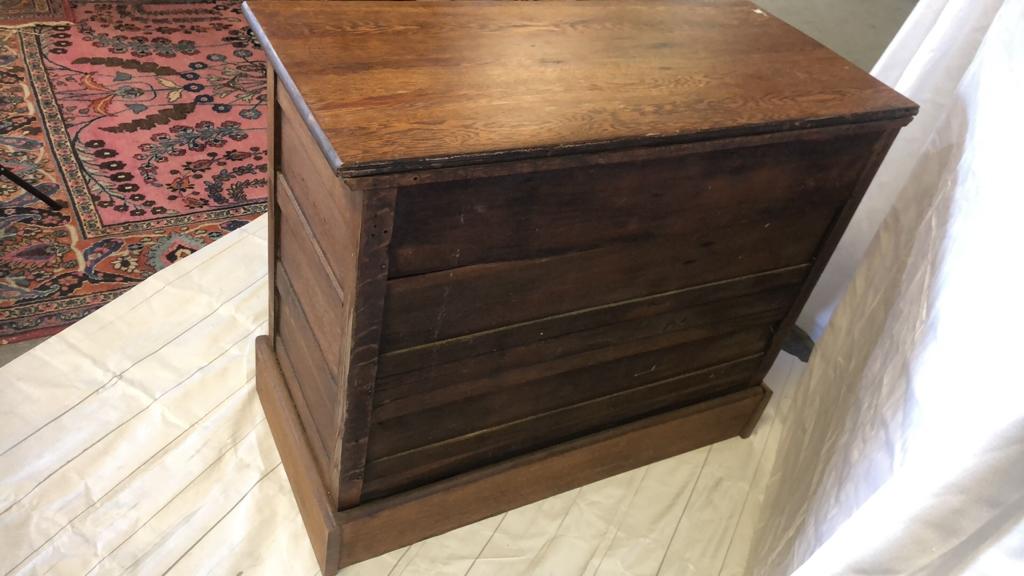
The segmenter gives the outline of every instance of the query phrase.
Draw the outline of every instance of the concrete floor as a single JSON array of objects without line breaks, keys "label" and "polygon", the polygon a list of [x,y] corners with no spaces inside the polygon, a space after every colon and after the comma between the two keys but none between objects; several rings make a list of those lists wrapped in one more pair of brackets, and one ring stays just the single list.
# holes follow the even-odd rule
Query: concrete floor
[{"label": "concrete floor", "polygon": [[[870,70],[915,5],[918,0],[753,0],[756,4],[821,42],[865,70]],[[4,365],[46,339],[39,339],[0,347],[0,366]]]}]

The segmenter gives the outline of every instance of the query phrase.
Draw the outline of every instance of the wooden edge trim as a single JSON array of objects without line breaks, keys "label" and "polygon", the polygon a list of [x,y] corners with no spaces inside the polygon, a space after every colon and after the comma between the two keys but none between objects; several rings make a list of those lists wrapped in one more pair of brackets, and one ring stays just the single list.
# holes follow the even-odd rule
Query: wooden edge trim
[{"label": "wooden edge trim", "polygon": [[436,168],[430,166],[405,172],[365,175],[349,171],[343,173],[344,181],[350,188],[364,190],[381,187],[408,186],[474,178],[497,177],[529,171],[545,171],[571,169],[581,166],[604,165],[664,158],[729,149],[738,149],[798,140],[832,138],[836,136],[881,131],[902,127],[911,121],[909,117],[896,120],[887,120],[820,127],[802,127],[798,129],[760,134],[730,135],[651,146],[585,151],[529,158],[496,160],[492,163]]},{"label": "wooden edge trim", "polygon": [[762,382],[759,386],[763,391],[763,395],[761,401],[740,433],[740,437],[745,439],[751,436],[757,424],[760,420],[773,394],[772,390]]},{"label": "wooden edge trim", "polygon": [[267,138],[267,158],[269,178],[267,184],[268,250],[268,334],[275,335],[277,313],[276,306],[276,295],[275,291],[276,273],[274,264],[277,257],[277,242],[279,237],[276,194],[275,189],[276,153],[278,133],[277,124],[279,120],[276,108],[276,90],[275,75],[272,67],[267,70],[267,111],[268,115]]},{"label": "wooden edge trim", "polygon": [[275,71],[278,79],[282,82],[303,121],[307,126],[335,174],[339,174],[342,168],[342,161],[321,128],[316,120],[287,70],[280,60],[261,25],[253,13],[248,2],[242,2],[242,12],[264,50],[268,60]]},{"label": "wooden edge trim", "polygon": [[329,501],[308,441],[299,421],[294,402],[287,389],[278,362],[270,344],[269,336],[259,336],[256,340],[256,387],[263,409],[304,524],[322,573],[333,574],[337,571],[340,558],[340,533],[335,517],[335,511]]},{"label": "wooden edge trim", "polygon": [[918,110],[915,105],[838,117],[826,117],[800,121],[777,121],[735,126],[697,132],[690,132],[661,136],[636,136],[515,149],[469,152],[446,156],[403,158],[355,163],[341,169],[341,175],[350,178],[403,173],[452,167],[480,165],[498,162],[523,160],[624,149],[667,146],[685,143],[709,141],[727,138],[791,132],[800,130],[851,126],[879,122],[909,123]]},{"label": "wooden edge trim", "polygon": [[762,402],[766,388],[756,385],[712,400],[603,431],[389,497],[378,499],[337,513],[336,522],[342,532],[341,566],[346,566],[550,496],[740,434]]},{"label": "wooden edge trim", "polygon": [[339,464],[338,503],[340,508],[356,506],[361,500],[373,408],[373,400],[382,331],[389,261],[388,250],[394,225],[394,215],[397,190],[392,188],[362,194],[360,239],[351,326],[352,335],[346,384],[343,389],[344,401],[344,413],[339,431],[340,436],[338,460]]}]

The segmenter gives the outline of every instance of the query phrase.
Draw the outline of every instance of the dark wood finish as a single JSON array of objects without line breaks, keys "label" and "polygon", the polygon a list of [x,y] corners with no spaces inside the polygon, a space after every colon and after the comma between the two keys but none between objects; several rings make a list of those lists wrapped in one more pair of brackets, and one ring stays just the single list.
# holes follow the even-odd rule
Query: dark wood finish
[{"label": "dark wood finish", "polygon": [[[704,398],[714,397],[728,391],[747,387],[751,375],[761,361],[761,355],[757,354],[743,359],[626,389],[610,394],[547,411],[537,410],[536,414],[388,456],[375,459],[368,464],[364,491],[369,498],[422,484],[424,480],[437,480],[530,451],[546,447],[556,442],[570,439],[657,413],[668,407],[685,406]],[[461,415],[448,416],[445,421]]]},{"label": "dark wood finish", "polygon": [[[338,567],[340,559],[340,533],[335,518],[336,504],[328,498],[318,474],[312,450],[307,442],[307,436],[302,425],[295,416],[295,409],[277,362],[277,358],[267,336],[259,336],[256,341],[256,386],[272,435],[277,446],[288,478],[293,488],[297,504],[315,554],[322,567]],[[336,568],[323,572],[334,574]]]},{"label": "dark wood finish", "polygon": [[[275,288],[276,250],[278,234],[278,223],[276,195],[276,183],[272,173],[268,181],[267,215],[268,223],[268,334],[276,334],[276,292]],[[280,114],[273,114],[268,118],[267,139],[269,144],[267,157],[269,166],[273,168],[276,164],[276,150],[281,146],[278,139]],[[277,87],[276,74],[273,67],[267,67],[267,105],[269,110],[275,110],[277,105],[276,89]],[[269,346],[274,347],[272,338]]]},{"label": "dark wood finish", "polygon": [[[276,284],[278,292],[278,330],[276,347],[287,351],[281,363],[287,373],[294,374],[301,385],[301,391],[291,390],[293,396],[302,400],[309,409],[317,436],[321,439],[323,448],[332,447],[337,433],[335,413],[338,402],[338,388],[317,343],[315,335],[300,304],[288,275],[279,263],[276,276]],[[324,461],[330,465],[329,448],[324,454]]]},{"label": "dark wood finish", "polygon": [[387,247],[392,231],[395,194],[393,189],[377,189],[362,195],[361,243],[355,273],[356,284],[350,365],[346,386],[344,404],[344,428],[339,444],[341,452],[341,493],[340,504],[342,508],[354,506],[361,500],[363,491],[362,485],[367,453],[379,351],[381,324],[385,298],[385,285],[388,272]]},{"label": "dark wood finish", "polygon": [[752,430],[770,396],[761,381],[896,134],[917,109],[909,101],[749,3],[736,0],[625,1],[617,2],[255,2],[246,12],[275,69],[270,81],[274,175],[271,203],[271,337],[258,342],[258,388],[323,572],[621,471]]},{"label": "dark wood finish", "polygon": [[[630,356],[626,348],[616,353],[607,352],[609,346],[629,343],[629,350],[633,352],[696,341],[751,326],[766,326],[778,321],[787,311],[798,286],[784,286],[757,293],[688,305],[678,296],[691,296],[686,292],[644,299],[643,306],[634,303],[613,305],[590,313],[561,318],[561,322],[543,321],[541,328],[516,326],[484,334],[503,343],[494,350],[445,363],[424,362],[418,369],[379,378],[376,397],[379,415],[400,413],[397,403],[414,396],[421,397],[415,403],[419,409],[430,403],[423,395],[436,393],[461,382],[488,380],[496,373],[536,366],[557,366],[561,369],[590,365],[597,358],[605,360]],[[417,356],[443,352],[456,353],[451,341],[416,349]],[[547,368],[520,373],[512,382],[518,386],[525,378],[554,371]],[[467,387],[477,394],[500,386],[496,381]],[[532,334],[535,338],[521,343],[506,343],[516,336],[527,338]],[[592,327],[586,327],[586,321],[602,323]],[[473,342],[472,337],[460,340]]]},{"label": "dark wood finish", "polygon": [[[681,331],[607,347],[543,363],[512,368],[495,366],[491,376],[460,380],[383,404],[376,410],[371,455],[378,456],[392,454],[451,437],[470,433],[507,421],[515,420],[534,413],[615,393],[627,388],[657,381],[762,352],[770,338],[769,319],[756,318],[750,321],[717,327],[710,337],[694,342],[690,331]],[[782,310],[773,315],[781,318]]]},{"label": "dark wood finish", "polygon": [[336,377],[340,366],[342,345],[344,338],[344,313],[347,300],[324,255],[305,217],[300,211],[287,182],[279,175],[277,185],[277,217],[279,225],[277,246],[279,254],[279,262],[275,267],[280,267],[292,277],[303,280],[294,286],[296,300],[300,302],[331,374]]},{"label": "dark wood finish", "polygon": [[420,488],[341,512],[337,516],[343,542],[342,565],[347,565],[525,504],[693,449],[738,435],[765,394],[765,389],[759,385],[699,404],[613,428]]},{"label": "dark wood finish", "polygon": [[794,325],[799,314],[815,286],[859,204],[899,131],[897,128],[890,128],[881,133],[877,141],[866,152],[869,158],[866,168],[862,171],[848,199],[839,213],[835,216],[827,234],[818,248],[817,257],[801,290],[794,301],[787,316],[783,319],[767,352],[767,356],[755,376],[759,381],[766,375],[771,366],[768,357],[774,358],[780,350],[788,332]]},{"label": "dark wood finish", "polygon": [[315,465],[300,423],[296,420],[288,392],[267,336],[257,338],[257,389],[316,556],[325,574],[333,574],[339,568],[443,532],[586,484],[739,434],[768,392],[763,386],[746,388],[704,402],[609,429],[393,496],[335,512],[321,485],[309,481],[316,478]]},{"label": "dark wood finish", "polygon": [[[362,189],[390,187],[403,187],[441,182],[453,182],[481,177],[495,177],[517,174],[523,172],[542,172],[600,165],[655,160],[720,150],[733,150],[740,151],[748,148],[776,143],[810,140],[826,140],[839,134],[848,135],[871,133],[877,134],[892,129],[898,131],[908,123],[908,117],[835,126],[803,129],[770,133],[719,137],[673,144],[598,151],[594,153],[558,155],[522,160],[512,160],[483,165],[471,164],[392,173],[363,175],[356,178],[340,177],[347,182],[358,182]],[[538,1],[564,1],[560,0],[533,0]]]},{"label": "dark wood finish", "polygon": [[795,291],[806,277],[809,266],[802,265],[749,276],[682,289],[572,312],[382,354],[378,374],[383,385],[378,387],[376,401],[380,403],[399,397],[400,386],[391,385],[411,380],[421,381],[421,389],[429,388],[422,377],[428,374],[432,381],[441,378],[447,373],[467,374],[476,365],[493,357],[494,366],[534,363],[601,347],[620,340],[629,340],[655,335],[664,331],[694,328],[714,321],[713,312],[720,310],[735,314],[743,311],[731,309],[737,299],[744,303],[761,301],[765,298],[777,298],[780,292]]},{"label": "dark wood finish", "polygon": [[[396,232],[390,247],[390,278],[489,264],[547,259],[560,266],[567,256],[612,245],[641,250],[644,241],[654,237],[675,240],[707,235],[709,230],[723,232],[759,219],[765,228],[786,228],[795,214],[819,210],[831,212],[846,199],[846,192],[865,164],[860,150],[876,141],[876,135],[870,133],[771,143],[739,149],[727,149],[574,168],[402,187],[396,207]],[[711,254],[720,239],[711,236],[698,244]],[[821,236],[820,230],[794,231],[796,236],[809,235],[808,243]],[[623,191],[644,191],[643,204]]]},{"label": "dark wood finish", "polygon": [[[867,163],[859,152],[878,138],[870,133],[711,153],[630,164],[616,164],[564,172],[528,174],[537,184],[501,183],[483,177],[461,183],[447,194],[412,186],[401,191],[397,206],[399,226],[408,225],[414,232],[397,232],[403,243],[393,253],[398,259],[419,257],[428,264],[415,271],[446,265],[451,268],[392,279],[388,284],[388,307],[384,320],[383,348],[389,351],[599,305],[809,262]],[[435,201],[452,219],[440,218],[442,226],[460,231],[446,234],[431,224],[437,213],[415,204]],[[645,191],[644,203],[622,191]],[[586,190],[576,207],[570,197],[579,190]],[[413,237],[428,249],[408,248]]]}]

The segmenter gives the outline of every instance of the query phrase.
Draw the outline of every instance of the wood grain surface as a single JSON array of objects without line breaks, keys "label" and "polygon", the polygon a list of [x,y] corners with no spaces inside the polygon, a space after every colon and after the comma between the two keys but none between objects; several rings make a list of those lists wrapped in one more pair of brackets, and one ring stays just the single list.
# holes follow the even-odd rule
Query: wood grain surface
[{"label": "wood grain surface", "polygon": [[603,2],[335,2],[254,0],[248,4],[257,34],[268,46],[283,78],[302,96],[311,130],[338,165],[331,166],[349,176],[640,145],[648,145],[909,116],[916,106],[816,42],[744,0],[623,0]]},{"label": "wood grain surface", "polygon": [[385,403],[413,394],[431,391],[434,386],[460,378],[485,376],[490,372],[543,362],[608,346],[670,332],[689,331],[695,335],[702,334],[719,322],[776,310],[788,306],[807,270],[805,266],[724,282],[711,284],[565,314],[382,355],[376,399],[378,403]]},{"label": "wood grain surface", "polygon": [[281,227],[278,233],[278,262],[274,267],[282,266],[290,278],[301,279],[293,287],[296,298],[303,309],[332,375],[337,377],[341,362],[341,349],[345,334],[345,312],[346,300],[343,290],[330,270],[326,257],[319,246],[305,217],[298,208],[287,182],[280,176],[277,183],[278,212],[277,217]]},{"label": "wood grain surface", "polygon": [[827,230],[845,204],[867,161],[861,150],[875,144],[878,132],[844,134],[837,129],[829,140],[815,139],[564,171],[537,172],[521,177],[490,178],[399,189],[392,253],[400,275],[388,280],[382,349],[392,351],[581,309],[811,262]]},{"label": "wood grain surface", "polygon": [[[877,133],[839,134],[834,131],[830,138],[800,140],[642,160],[571,168],[403,187],[399,189],[394,235],[390,247],[390,278],[394,278],[480,264],[548,258],[615,245],[636,243],[648,238],[671,236],[685,242],[710,230],[725,230],[738,224],[761,220],[762,225],[778,226],[787,213],[806,212],[836,204],[864,163],[859,150],[877,140]],[[714,239],[708,239],[707,253],[713,252]]]},{"label": "wood grain surface", "polygon": [[271,225],[272,335],[258,341],[259,392],[322,569],[327,571],[572,487],[738,434],[749,434],[769,396],[760,382],[900,127],[911,121],[916,105],[746,0],[354,2],[254,0],[245,12],[276,71],[271,78],[274,181]]},{"label": "wood grain surface", "polygon": [[368,462],[364,488],[367,499],[419,485],[548,446],[553,443],[628,422],[676,407],[691,405],[705,399],[717,397],[736,389],[748,386],[751,374],[762,359],[759,355],[624,390],[617,393],[547,411],[457,437],[381,458]]},{"label": "wood grain surface", "polygon": [[619,426],[386,498],[379,499],[336,514],[336,521],[342,536],[341,565],[347,565],[484,518],[601,479],[739,434],[768,390],[760,384],[702,403]]}]

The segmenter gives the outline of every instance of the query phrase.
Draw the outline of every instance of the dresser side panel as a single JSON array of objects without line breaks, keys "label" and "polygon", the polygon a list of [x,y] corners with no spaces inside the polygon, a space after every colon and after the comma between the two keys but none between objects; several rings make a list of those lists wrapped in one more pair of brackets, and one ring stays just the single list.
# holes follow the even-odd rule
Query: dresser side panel
[{"label": "dresser side panel", "polygon": [[364,194],[346,186],[332,170],[284,86],[279,81],[276,85],[277,145],[275,152],[275,211],[278,227],[272,265],[277,281],[275,305],[280,317],[286,310],[290,325],[275,327],[275,340],[291,353],[290,370],[283,370],[285,379],[297,404],[304,403],[312,420],[312,427],[305,417],[301,419],[313,448],[322,447],[324,453],[315,455],[326,462],[325,491],[335,507],[362,487],[342,486],[343,444],[351,435],[352,424],[346,421],[348,406],[360,403],[351,401],[352,391],[349,385],[353,360],[360,278],[364,275],[360,267],[361,237],[364,213]]}]

